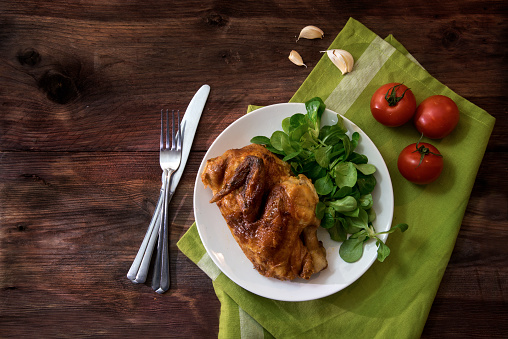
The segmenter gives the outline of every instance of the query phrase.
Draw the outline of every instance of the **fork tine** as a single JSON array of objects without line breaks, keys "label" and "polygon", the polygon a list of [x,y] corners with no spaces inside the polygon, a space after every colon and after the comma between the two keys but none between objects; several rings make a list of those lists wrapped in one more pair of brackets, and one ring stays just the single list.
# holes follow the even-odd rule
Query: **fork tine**
[{"label": "fork tine", "polygon": [[181,126],[180,113],[178,109],[178,142],[177,149],[179,152],[182,148],[182,139]]},{"label": "fork tine", "polygon": [[166,111],[166,148],[169,149],[169,113],[167,108]]},{"label": "fork tine", "polygon": [[172,130],[171,139],[172,137],[171,149],[174,150],[175,148],[175,117],[174,110],[172,110]]},{"label": "fork tine", "polygon": [[164,145],[163,142],[163,129],[164,125],[163,118],[163,109],[161,109],[161,126],[160,143],[160,149],[162,150]]}]

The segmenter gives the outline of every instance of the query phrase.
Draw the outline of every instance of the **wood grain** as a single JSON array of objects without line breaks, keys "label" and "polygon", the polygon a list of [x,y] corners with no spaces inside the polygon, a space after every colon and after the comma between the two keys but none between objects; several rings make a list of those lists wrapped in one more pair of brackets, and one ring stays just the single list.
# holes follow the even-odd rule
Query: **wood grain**
[{"label": "wood grain", "polygon": [[[315,50],[327,48],[351,15],[381,36],[394,35],[432,75],[462,96],[489,112],[497,121],[473,189],[456,245],[428,318],[422,337],[508,337],[507,267],[508,217],[508,151],[506,110],[508,5],[502,1],[391,1],[385,5],[374,1],[174,1],[48,1],[2,1],[0,8],[0,337],[83,337],[88,336],[217,337],[220,306],[208,277],[176,249],[176,242],[194,221],[192,199],[194,180],[203,155],[220,132],[245,113],[248,104],[265,105],[289,101],[321,57]],[[170,245],[172,289],[166,294],[156,295],[148,284],[133,285],[125,277],[151,218],[160,185],[158,160],[159,108],[184,109],[193,94],[205,82],[213,88],[200,123],[187,167],[172,203]],[[326,32],[324,39],[316,41],[295,41],[301,27],[314,23]],[[309,67],[300,69],[286,60],[290,50],[297,48]]]}]

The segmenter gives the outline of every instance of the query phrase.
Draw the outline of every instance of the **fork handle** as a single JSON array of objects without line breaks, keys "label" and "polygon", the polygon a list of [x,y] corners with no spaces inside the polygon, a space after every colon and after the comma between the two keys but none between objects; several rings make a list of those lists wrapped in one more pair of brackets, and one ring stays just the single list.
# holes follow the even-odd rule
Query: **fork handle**
[{"label": "fork handle", "polygon": [[136,256],[127,274],[128,279],[135,283],[144,283],[147,277],[150,264],[150,262],[155,245],[159,228],[162,221],[161,213],[164,195],[163,187],[161,187],[160,195],[158,200],[157,205],[148,228],[144,238]]},{"label": "fork handle", "polygon": [[162,222],[159,229],[159,237],[158,241],[157,254],[152,282],[152,286],[153,290],[160,294],[164,293],[169,289],[170,283],[169,265],[168,234],[168,205],[173,195],[170,191],[170,185],[171,177],[174,171],[169,170],[165,171],[164,194],[164,198],[162,206]]}]

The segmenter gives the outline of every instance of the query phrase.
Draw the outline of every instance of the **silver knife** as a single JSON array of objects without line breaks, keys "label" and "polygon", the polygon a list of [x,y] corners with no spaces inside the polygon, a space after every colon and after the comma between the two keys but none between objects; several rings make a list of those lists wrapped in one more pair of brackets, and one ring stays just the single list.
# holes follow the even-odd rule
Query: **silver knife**
[{"label": "silver knife", "polygon": [[210,90],[210,86],[205,84],[198,90],[189,104],[182,120],[182,132],[183,136],[182,145],[182,153],[181,162],[179,167],[172,177],[170,187],[170,200],[179,182],[186,164],[201,115],[208,97]]},{"label": "silver knife", "polygon": [[[170,190],[168,196],[168,203],[169,203],[182,176],[188,158],[199,121],[210,91],[210,85],[203,85],[195,94],[188,106],[181,123],[182,127],[182,154],[180,166],[177,171],[173,174],[170,185]],[[139,250],[135,258],[127,275],[128,279],[135,283],[145,283],[153,251],[162,219],[159,217],[162,206],[163,199],[159,198],[155,211],[149,226]]]}]

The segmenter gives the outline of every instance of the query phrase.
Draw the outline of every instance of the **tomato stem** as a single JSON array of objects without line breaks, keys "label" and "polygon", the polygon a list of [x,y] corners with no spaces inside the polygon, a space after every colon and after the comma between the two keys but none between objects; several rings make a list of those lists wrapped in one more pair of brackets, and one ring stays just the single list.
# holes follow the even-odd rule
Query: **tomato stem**
[{"label": "tomato stem", "polygon": [[415,168],[418,168],[421,164],[422,163],[425,156],[429,154],[432,154],[436,156],[442,157],[442,155],[441,154],[437,154],[433,152],[431,152],[429,148],[428,148],[423,145],[419,146],[419,144],[423,136],[423,133],[419,140],[416,144],[416,150],[411,153],[419,152],[421,156],[420,161],[417,167]]},{"label": "tomato stem", "polygon": [[404,91],[400,97],[398,97],[396,92],[399,86],[403,85],[401,83],[390,88],[385,95],[385,100],[387,100],[389,106],[395,106],[401,100],[402,100],[407,90],[409,90],[409,88],[408,88],[405,90]]}]

